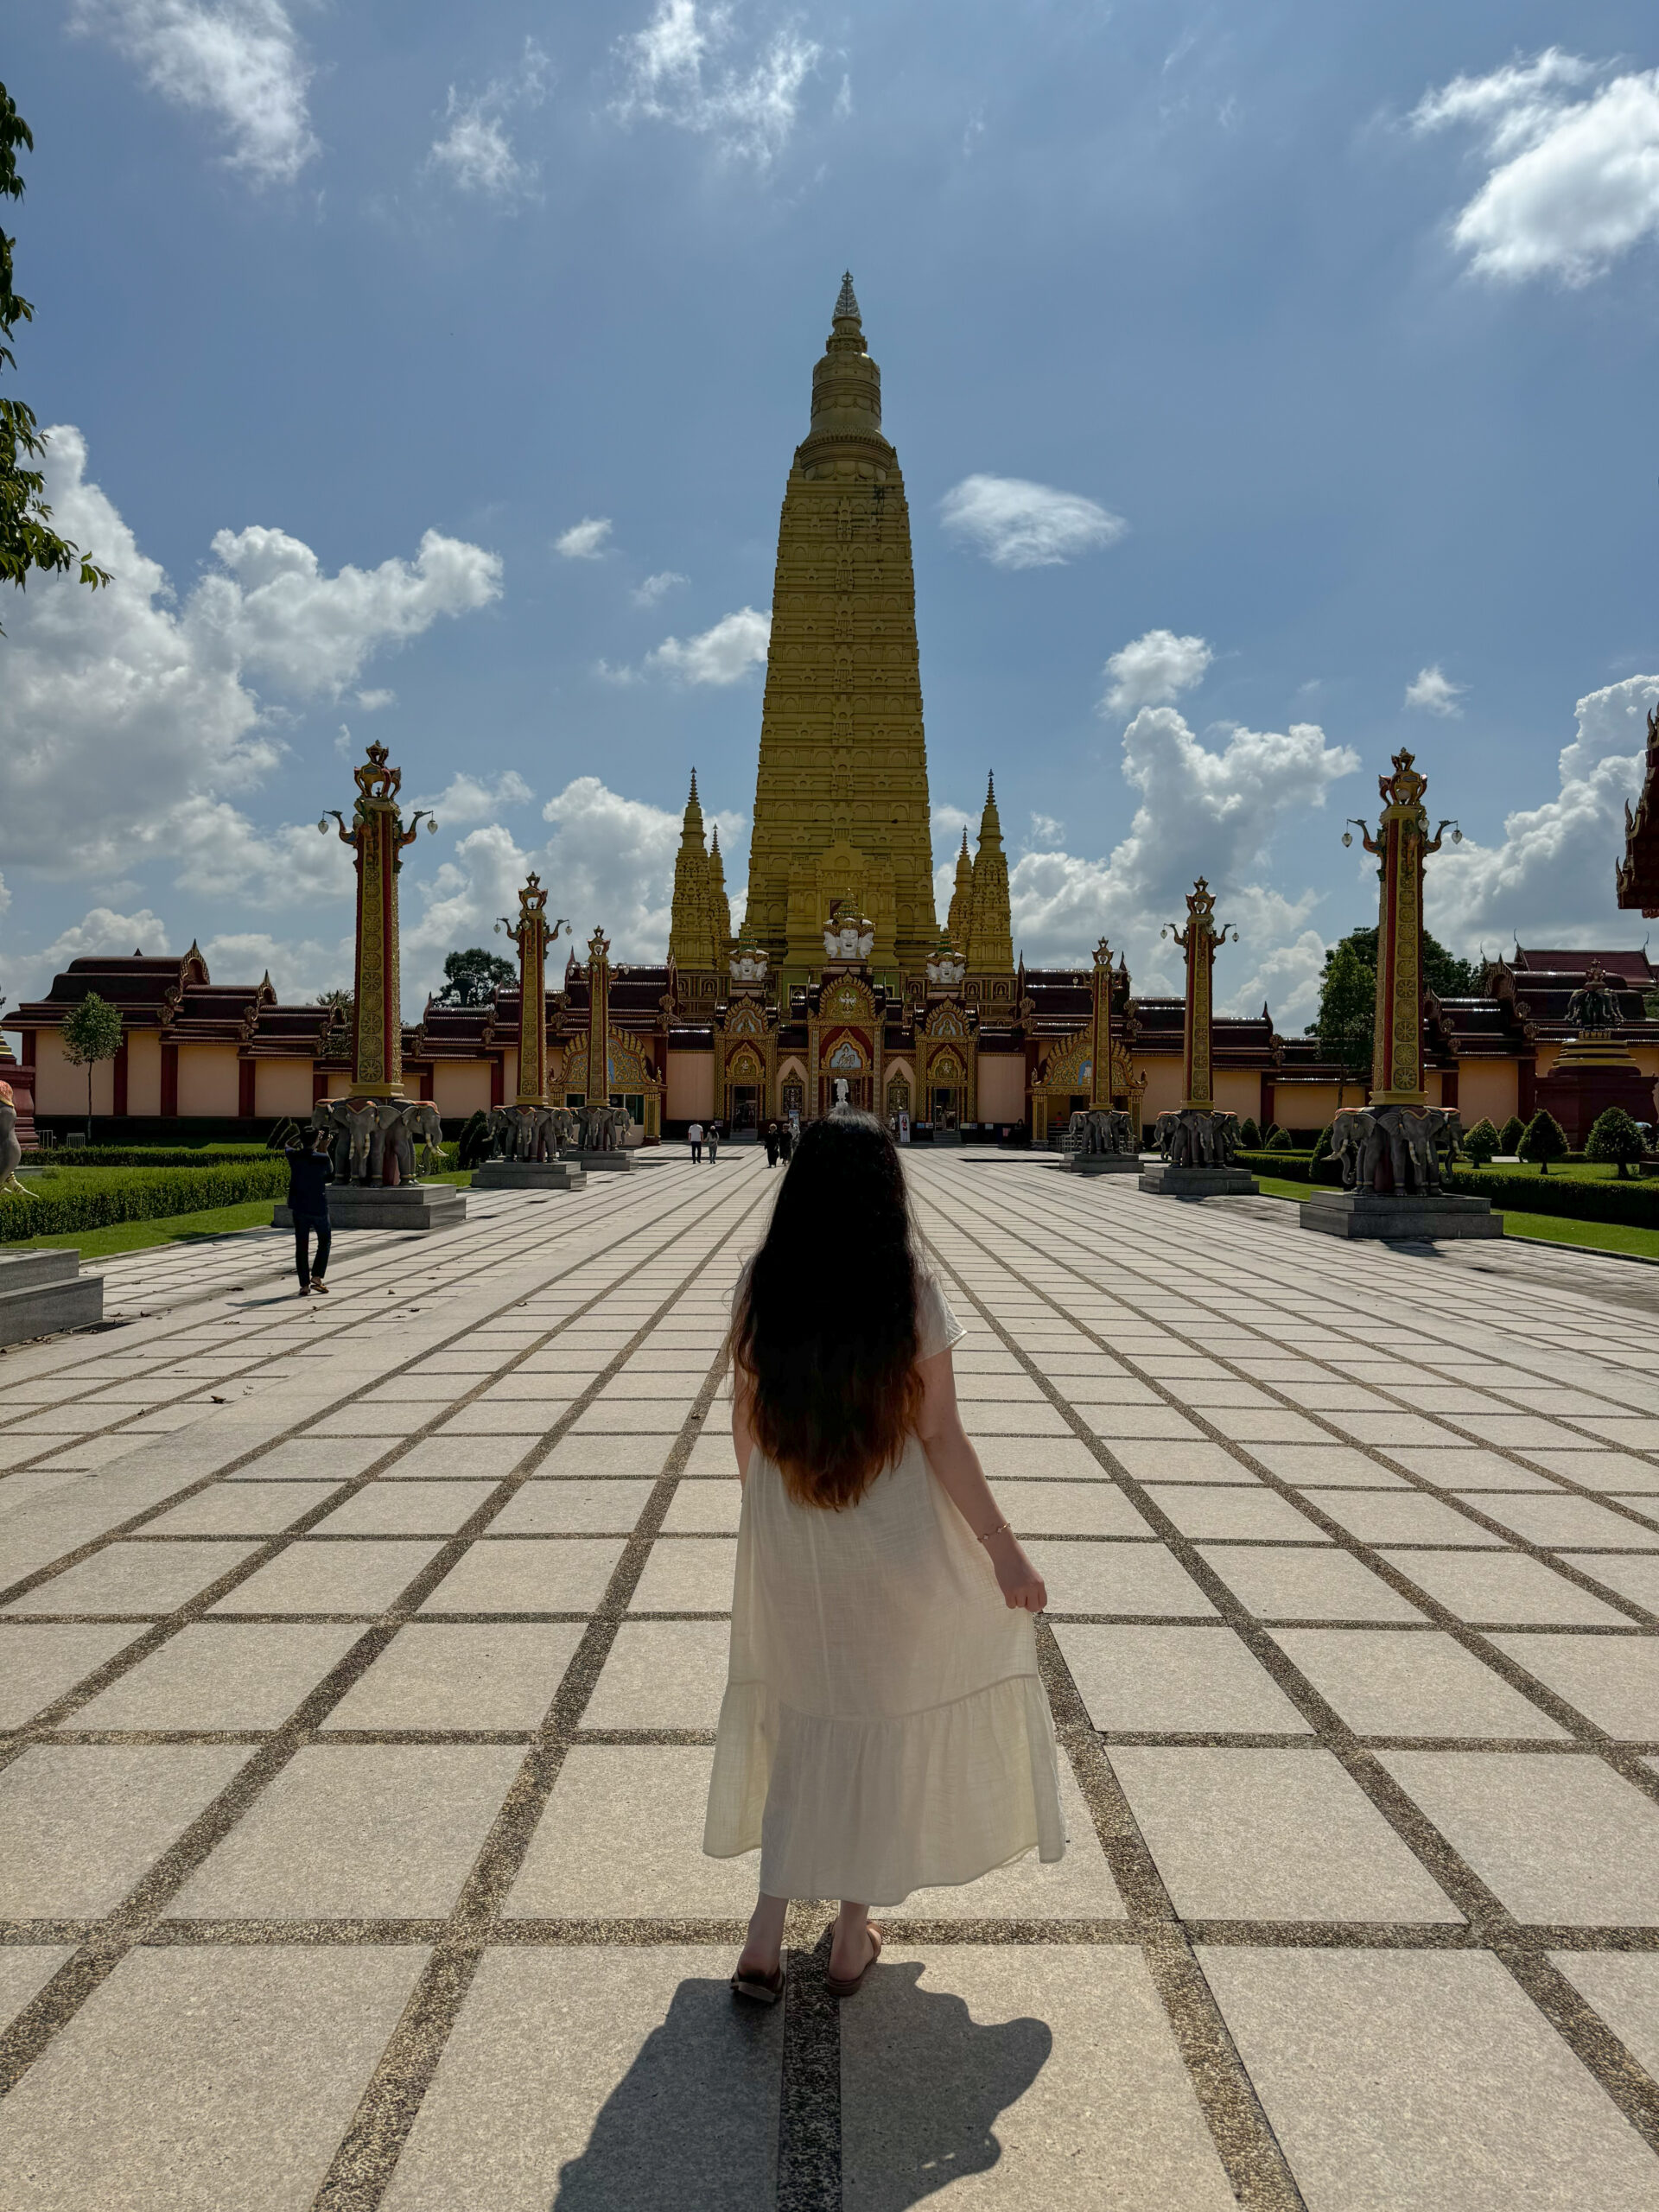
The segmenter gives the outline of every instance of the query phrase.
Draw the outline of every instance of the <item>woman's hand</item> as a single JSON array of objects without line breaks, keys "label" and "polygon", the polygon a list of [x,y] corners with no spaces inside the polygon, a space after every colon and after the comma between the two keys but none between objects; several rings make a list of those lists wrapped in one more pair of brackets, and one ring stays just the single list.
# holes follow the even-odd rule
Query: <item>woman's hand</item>
[{"label": "woman's hand", "polygon": [[989,1539],[987,1547],[1005,1603],[1009,1609],[1022,1609],[1036,1614],[1046,1606],[1046,1583],[1012,1532],[1004,1529]]}]

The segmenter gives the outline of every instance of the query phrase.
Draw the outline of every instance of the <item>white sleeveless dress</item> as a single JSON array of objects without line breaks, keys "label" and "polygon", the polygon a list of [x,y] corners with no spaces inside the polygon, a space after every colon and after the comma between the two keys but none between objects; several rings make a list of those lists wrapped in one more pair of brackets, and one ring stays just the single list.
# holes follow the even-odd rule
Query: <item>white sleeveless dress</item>
[{"label": "white sleeveless dress", "polygon": [[[1006,1607],[986,1553],[933,1475],[920,1442],[911,1437],[898,1464],[877,1478],[855,1506],[836,1512],[792,1502],[776,1465],[757,1450],[750,1463],[741,1508],[727,1688],[718,1728],[702,1849],[717,1859],[761,1848],[760,1887],[766,1895],[897,1904],[916,1888],[964,1884],[1036,1848],[1045,1861],[1058,1860],[1065,1846],[1052,1724],[1038,1671],[1032,1615]],[[935,1357],[965,1334],[936,1283],[925,1281],[918,1305],[919,1357]]]}]

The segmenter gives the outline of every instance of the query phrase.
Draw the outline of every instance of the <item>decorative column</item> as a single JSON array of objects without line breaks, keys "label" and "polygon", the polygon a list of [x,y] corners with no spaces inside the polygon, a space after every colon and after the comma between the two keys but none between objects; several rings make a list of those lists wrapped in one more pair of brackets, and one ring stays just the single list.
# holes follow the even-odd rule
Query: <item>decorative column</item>
[{"label": "decorative column", "polygon": [[1247,1171],[1231,1166],[1238,1122],[1231,1112],[1217,1113],[1214,1107],[1212,1057],[1212,969],[1217,950],[1236,931],[1225,925],[1217,930],[1213,919],[1214,897],[1202,876],[1186,898],[1187,918],[1185,930],[1173,924],[1161,931],[1185,951],[1186,968],[1182,1104],[1178,1111],[1159,1116],[1155,1133],[1162,1160],[1141,1174],[1141,1189],[1181,1198],[1255,1192],[1258,1186]]},{"label": "decorative column", "polygon": [[562,917],[549,925],[545,913],[548,894],[533,871],[520,892],[520,912],[516,924],[503,917],[495,926],[514,942],[519,958],[520,1033],[517,1103],[521,1106],[542,1106],[547,1103],[548,1064],[545,1008],[545,976],[547,948],[569,924]]},{"label": "decorative column", "polygon": [[1109,1110],[1112,1105],[1110,1086],[1111,998],[1113,979],[1110,947],[1103,937],[1095,949],[1092,980],[1091,1066],[1090,1103],[1091,1109]]},{"label": "decorative column", "polygon": [[357,883],[352,1095],[381,1100],[403,1096],[397,881],[403,849],[414,840],[423,814],[434,831],[437,823],[428,810],[416,810],[405,828],[397,800],[402,772],[388,766],[386,747],[371,743],[365,763],[353,772],[359,790],[349,828],[337,810],[327,810],[317,826],[324,835],[331,815],[341,842],[353,849]]},{"label": "decorative column", "polygon": [[1451,826],[1455,844],[1462,836],[1456,823],[1443,819],[1430,839],[1423,798],[1427,779],[1414,769],[1413,753],[1405,750],[1393,757],[1392,774],[1378,779],[1383,805],[1376,837],[1357,819],[1344,834],[1343,843],[1351,846],[1351,827],[1360,828],[1363,849],[1378,857],[1380,892],[1371,1105],[1425,1108],[1427,1102],[1422,1065],[1423,869],[1427,856],[1440,849],[1443,832]]},{"label": "decorative column", "polygon": [[1188,918],[1185,931],[1172,924],[1165,932],[1185,951],[1186,965],[1182,1110],[1213,1113],[1212,1041],[1212,970],[1216,951],[1229,938],[1228,925],[1217,931],[1213,919],[1214,897],[1201,876],[1186,899]]},{"label": "decorative column", "polygon": [[609,982],[608,941],[596,925],[588,944],[589,1011],[587,1105],[609,1103]]}]

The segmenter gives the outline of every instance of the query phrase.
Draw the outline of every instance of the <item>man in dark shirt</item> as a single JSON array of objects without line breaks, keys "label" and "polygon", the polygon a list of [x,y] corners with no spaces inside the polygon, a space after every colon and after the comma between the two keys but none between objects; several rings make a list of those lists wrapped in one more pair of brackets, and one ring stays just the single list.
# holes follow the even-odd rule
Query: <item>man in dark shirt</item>
[{"label": "man in dark shirt", "polygon": [[[300,1295],[327,1293],[324,1277],[330,1250],[331,1231],[326,1185],[333,1178],[326,1130],[315,1131],[309,1147],[297,1141],[285,1147],[289,1173],[289,1204],[295,1232],[296,1268]],[[317,1239],[315,1264],[309,1261],[308,1244],[313,1232]]]}]

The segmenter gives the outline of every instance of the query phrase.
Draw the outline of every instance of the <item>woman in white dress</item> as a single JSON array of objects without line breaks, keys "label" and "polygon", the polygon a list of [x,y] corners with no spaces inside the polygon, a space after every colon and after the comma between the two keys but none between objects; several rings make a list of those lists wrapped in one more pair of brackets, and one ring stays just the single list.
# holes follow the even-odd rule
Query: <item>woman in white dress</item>
[{"label": "woman in white dress", "polygon": [[733,1983],[734,1993],[770,2004],[781,1993],[784,1916],[790,1897],[839,1898],[828,1984],[836,1996],[852,1995],[880,1951],[869,1904],[898,1904],[915,1888],[966,1883],[1034,1849],[1052,1861],[1065,1848],[1052,1726],[1037,1666],[1033,1616],[1046,1603],[1044,1585],[993,1497],[956,1405],[950,1347],[965,1333],[915,1256],[902,1168],[889,1132],[873,1117],[842,1112],[807,1126],[781,1186],[766,1237],[741,1279],[734,1301],[733,1433],[742,1497],[728,1684],[720,1716],[703,1847],[715,1858],[760,1849],[760,1895]]}]

